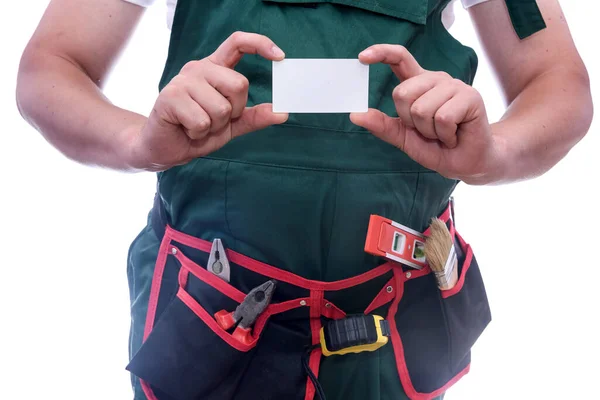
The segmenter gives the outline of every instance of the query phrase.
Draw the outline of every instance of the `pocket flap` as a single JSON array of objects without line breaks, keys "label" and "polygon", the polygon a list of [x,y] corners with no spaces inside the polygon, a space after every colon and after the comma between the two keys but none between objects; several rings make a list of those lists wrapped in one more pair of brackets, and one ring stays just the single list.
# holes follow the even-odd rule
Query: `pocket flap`
[{"label": "pocket flap", "polygon": [[428,13],[428,0],[262,0],[266,2],[296,4],[307,4],[330,3],[343,5],[358,8],[393,17],[410,21],[419,24],[425,24]]}]

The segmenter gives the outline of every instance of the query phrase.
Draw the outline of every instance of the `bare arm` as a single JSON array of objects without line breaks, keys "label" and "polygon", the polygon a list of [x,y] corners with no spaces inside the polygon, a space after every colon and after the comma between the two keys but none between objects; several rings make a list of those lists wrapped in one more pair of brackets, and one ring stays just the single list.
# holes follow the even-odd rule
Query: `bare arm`
[{"label": "bare arm", "polygon": [[17,100],[20,112],[51,143],[70,158],[83,163],[121,169],[128,169],[125,153],[128,132],[140,128],[146,121],[145,117],[119,108],[111,104],[102,94],[101,87],[120,52],[126,43],[143,12],[142,8],[120,0],[52,0],[38,27],[23,54],[18,76],[17,91]]},{"label": "bare arm", "polygon": [[541,0],[537,1],[546,22],[547,28],[522,41],[517,36],[512,27],[504,1],[494,0],[471,7],[470,13],[488,55],[503,88],[508,109],[501,121],[492,125],[493,135],[501,141],[502,156],[498,168],[489,176],[486,183],[499,183],[525,179],[541,175],[557,163],[587,132],[591,124],[593,109],[588,74],[574,44],[565,18],[557,0]]},{"label": "bare arm", "polygon": [[589,81],[586,69],[574,45],[557,0],[538,0],[549,27],[520,42],[513,28],[504,1],[492,0],[470,8],[472,17],[500,80],[509,107],[500,122],[490,125],[481,95],[473,88],[443,72],[424,70],[404,47],[395,45],[373,45],[358,56],[364,62],[370,64],[382,62],[390,65],[401,82],[393,92],[398,118],[392,118],[373,108],[364,114],[352,113],[351,120],[356,124],[364,127],[380,138],[398,147],[420,164],[449,178],[459,179],[470,184],[499,184],[532,178],[545,172],[557,163],[586,133],[590,126],[593,112]]},{"label": "bare arm", "polygon": [[52,0],[38,28],[24,52],[18,76],[17,101],[22,115],[43,134],[46,139],[71,159],[87,164],[123,170],[142,170],[161,171],[211,153],[236,137],[271,125],[285,122],[287,114],[274,114],[269,103],[246,108],[249,81],[233,69],[245,53],[257,54],[270,60],[281,60],[285,55],[271,40],[261,35],[239,32],[234,33],[212,54],[204,59],[188,62],[160,93],[148,118],[114,106],[102,95],[101,87],[109,71],[142,14],[142,8],[120,0]]}]

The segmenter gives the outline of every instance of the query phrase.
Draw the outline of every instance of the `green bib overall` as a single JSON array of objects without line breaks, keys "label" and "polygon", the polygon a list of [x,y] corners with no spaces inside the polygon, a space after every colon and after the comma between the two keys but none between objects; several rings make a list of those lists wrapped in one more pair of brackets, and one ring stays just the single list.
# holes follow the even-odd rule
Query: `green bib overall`
[{"label": "green bib overall", "polygon": [[[470,248],[456,233],[462,282],[454,293],[441,295],[432,276],[398,266],[391,266],[363,251],[370,214],[377,214],[422,232],[433,217],[447,211],[448,199],[457,183],[417,164],[399,150],[351,123],[347,114],[291,114],[287,123],[240,137],[213,154],[159,174],[158,203],[168,217],[167,233],[156,234],[150,222],[131,245],[128,269],[132,305],[131,356],[135,399],[312,399],[315,390],[300,373],[299,346],[314,343],[314,331],[322,319],[370,311],[394,321],[392,341],[377,351],[324,358],[314,353],[311,359],[328,399],[364,400],[434,399],[469,370],[470,348],[490,319],[483,283]],[[468,84],[472,83],[477,65],[476,53],[456,41],[441,24],[441,12],[449,0],[178,0],[168,58],[160,87],[164,87],[187,62],[207,57],[234,31],[256,32],[268,36],[291,58],[354,58],[368,46],[379,43],[404,44],[425,69],[445,71]],[[207,319],[222,307],[231,311],[239,289],[244,294],[261,281],[262,275],[283,281],[278,298],[282,305],[303,298],[298,304],[309,304],[311,310],[291,309],[269,319],[257,349],[223,345],[223,333],[205,328],[213,325]],[[254,55],[246,55],[235,69],[250,79],[249,106],[271,101],[271,62]],[[370,70],[369,106],[396,116],[391,91],[400,83],[387,65],[373,65]],[[217,289],[223,285],[206,276],[206,243],[220,237],[230,253],[233,265],[231,287]],[[183,368],[173,358],[200,363],[205,367]],[[178,370],[167,379],[156,371],[161,368]],[[239,360],[235,366],[225,366],[222,358]],[[201,337],[206,330],[205,342],[186,343]],[[205,379],[208,383],[194,391],[192,387]],[[162,366],[147,370],[158,359]],[[230,292],[223,300],[218,292]]]}]

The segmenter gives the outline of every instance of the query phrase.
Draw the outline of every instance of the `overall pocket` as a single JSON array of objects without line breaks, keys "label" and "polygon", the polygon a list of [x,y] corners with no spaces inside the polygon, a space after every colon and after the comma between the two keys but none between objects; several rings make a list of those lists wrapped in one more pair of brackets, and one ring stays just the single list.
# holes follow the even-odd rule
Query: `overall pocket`
[{"label": "overall pocket", "polygon": [[407,279],[404,283],[404,289],[398,304],[395,320],[395,329],[399,335],[394,344],[394,348],[398,370],[403,387],[411,400],[425,400],[439,396],[470,370],[470,350],[491,320],[491,315],[483,281],[476,261],[471,248],[452,228],[458,258],[459,280],[456,286],[448,291],[440,291],[432,274],[414,279]]}]

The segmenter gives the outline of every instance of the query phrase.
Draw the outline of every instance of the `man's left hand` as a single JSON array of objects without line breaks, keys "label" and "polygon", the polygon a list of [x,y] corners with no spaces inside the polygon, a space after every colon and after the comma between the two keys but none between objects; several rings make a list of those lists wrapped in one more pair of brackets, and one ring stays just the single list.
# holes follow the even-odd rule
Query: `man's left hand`
[{"label": "man's left hand", "polygon": [[481,95],[472,87],[444,72],[430,71],[423,69],[407,49],[401,46],[380,44],[369,47],[359,55],[360,61],[366,64],[383,63],[388,64],[401,82],[392,92],[398,117],[394,118],[372,108],[366,113],[352,113],[350,117],[352,122],[369,130],[372,134],[404,151],[411,158],[426,168],[433,170],[448,178],[459,179],[468,183],[485,183],[496,171],[501,163],[501,155],[500,140],[493,136]]}]

